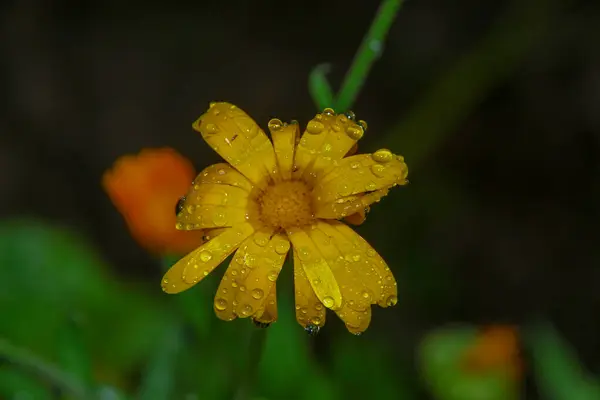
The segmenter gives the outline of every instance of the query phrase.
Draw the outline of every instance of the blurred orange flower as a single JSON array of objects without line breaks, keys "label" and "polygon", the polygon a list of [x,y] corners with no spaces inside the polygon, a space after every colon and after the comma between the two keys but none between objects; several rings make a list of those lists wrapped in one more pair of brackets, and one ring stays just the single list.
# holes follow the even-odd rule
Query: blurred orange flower
[{"label": "blurred orange flower", "polygon": [[171,148],[161,148],[159,149],[144,149],[137,155],[126,155],[119,158],[112,167],[103,174],[102,183],[104,189],[119,212],[123,215],[132,235],[142,246],[150,251],[161,255],[170,254],[184,254],[198,247],[202,242],[202,231],[181,231],[176,229],[176,208],[178,201],[187,191],[195,176],[195,171],[191,162]]},{"label": "blurred orange flower", "polygon": [[522,366],[519,348],[519,337],[517,328],[512,326],[498,325],[491,325],[482,329],[478,335],[475,341],[466,351],[463,356],[464,367],[467,371],[477,373],[485,373],[491,371],[504,370],[510,378],[518,379],[522,373]]}]

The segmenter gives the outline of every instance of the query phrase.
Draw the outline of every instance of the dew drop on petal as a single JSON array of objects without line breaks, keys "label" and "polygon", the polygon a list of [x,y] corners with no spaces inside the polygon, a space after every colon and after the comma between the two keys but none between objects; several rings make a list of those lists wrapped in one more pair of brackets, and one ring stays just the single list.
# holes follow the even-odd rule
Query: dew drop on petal
[{"label": "dew drop on petal", "polygon": [[240,285],[239,287],[239,291],[244,292],[246,291],[246,287],[244,285]]},{"label": "dew drop on petal", "polygon": [[310,253],[308,249],[302,247],[297,250],[297,252],[298,256],[301,261],[307,261],[310,257]]},{"label": "dew drop on petal", "polygon": [[379,177],[383,177],[385,173],[385,168],[383,165],[379,164],[375,164],[371,166],[371,171],[375,176]]},{"label": "dew drop on petal", "polygon": [[261,299],[264,295],[264,293],[262,289],[257,288],[252,291],[252,297],[257,300]]},{"label": "dew drop on petal", "polygon": [[272,132],[280,130],[282,128],[283,124],[281,120],[276,118],[272,118],[268,123],[268,129]]},{"label": "dew drop on petal", "polygon": [[244,307],[242,309],[242,314],[245,315],[249,315],[253,312],[253,308],[249,305],[247,304],[248,305],[244,305]]},{"label": "dew drop on petal", "polygon": [[372,156],[373,160],[380,163],[386,163],[392,161],[394,157],[393,153],[390,150],[386,149],[380,149],[376,151],[372,154]]},{"label": "dew drop on petal", "polygon": [[279,254],[282,255],[288,252],[290,245],[289,241],[285,240],[282,240],[278,242],[275,247],[275,251]]},{"label": "dew drop on petal", "polygon": [[358,126],[351,125],[346,128],[346,133],[350,138],[354,140],[358,140],[361,139],[364,133],[363,129],[359,126]]},{"label": "dew drop on petal", "polygon": [[209,123],[204,127],[205,132],[209,134],[215,134],[218,132],[218,128],[215,124]]},{"label": "dew drop on petal", "polygon": [[215,300],[215,308],[220,311],[222,311],[226,309],[227,307],[227,302],[225,299],[221,298]]},{"label": "dew drop on petal", "polygon": [[386,299],[386,303],[388,306],[392,306],[396,305],[398,301],[397,297],[398,296],[392,295]]},{"label": "dew drop on petal", "polygon": [[278,271],[276,270],[272,270],[272,271],[268,273],[267,277],[269,281],[274,282],[277,280],[278,275]]},{"label": "dew drop on petal", "polygon": [[211,260],[212,259],[212,255],[211,252],[207,250],[204,250],[200,252],[199,257],[202,262],[207,262]]},{"label": "dew drop on petal", "polygon": [[335,111],[331,108],[326,108],[323,110],[323,114],[328,116],[332,116],[335,115]]},{"label": "dew drop on petal", "polygon": [[307,133],[315,135],[320,134],[325,128],[324,124],[318,121],[312,120],[307,124],[307,125],[306,129]]},{"label": "dew drop on petal", "polygon": [[224,212],[216,212],[212,219],[214,224],[217,226],[224,226],[227,222],[227,220]]},{"label": "dew drop on petal", "polygon": [[329,308],[333,307],[334,303],[334,299],[332,297],[326,296],[327,297],[323,298],[323,305],[328,308]]}]

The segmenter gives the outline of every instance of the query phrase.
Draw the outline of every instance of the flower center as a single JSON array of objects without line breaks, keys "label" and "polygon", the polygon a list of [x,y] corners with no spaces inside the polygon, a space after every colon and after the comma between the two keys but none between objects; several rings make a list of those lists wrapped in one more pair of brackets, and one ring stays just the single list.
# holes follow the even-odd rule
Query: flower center
[{"label": "flower center", "polygon": [[259,199],[262,222],[273,227],[286,229],[297,226],[302,226],[310,224],[314,219],[314,215],[312,211],[311,191],[305,183],[301,181],[284,181],[267,186],[267,188]]}]

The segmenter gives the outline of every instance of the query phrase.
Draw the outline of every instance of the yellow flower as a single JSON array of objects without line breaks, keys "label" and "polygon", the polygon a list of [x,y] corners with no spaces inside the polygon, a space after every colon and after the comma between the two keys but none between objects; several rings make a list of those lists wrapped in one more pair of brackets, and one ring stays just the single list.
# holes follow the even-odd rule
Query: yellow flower
[{"label": "yellow flower", "polygon": [[176,221],[175,211],[178,200],[187,190],[196,173],[190,161],[169,147],[159,149],[144,149],[137,155],[128,155],[120,157],[111,168],[104,173],[102,179],[102,186],[117,209],[123,216],[133,237],[146,249],[156,254],[185,254],[202,244],[202,231],[182,232],[174,228]]},{"label": "yellow flower", "polygon": [[255,322],[267,324],[277,320],[276,295],[276,281],[289,250],[293,246],[296,319],[308,331],[314,332],[324,325],[326,308],[332,309],[344,321],[349,331],[356,334],[363,332],[370,324],[372,303],[385,307],[397,304],[397,286],[389,267],[364,239],[339,220],[352,215],[351,221],[360,223],[368,206],[380,200],[392,186],[406,184],[407,167],[402,158],[385,149],[369,154],[348,156],[364,133],[367,125],[362,121],[355,122],[353,113],[336,115],[332,109],[326,109],[309,122],[301,139],[298,123],[294,121],[288,124],[276,119],[269,120],[268,126],[272,139],[242,110],[228,103],[211,103],[210,109],[193,124],[210,146],[228,162],[207,167],[198,175],[188,193],[181,212],[177,216],[177,229],[203,229],[209,240],[176,263],[164,276],[161,286],[166,293],[177,293],[186,290],[201,280],[235,251],[234,256],[222,280],[214,301],[214,308],[219,319],[230,320],[239,317],[252,317]]}]

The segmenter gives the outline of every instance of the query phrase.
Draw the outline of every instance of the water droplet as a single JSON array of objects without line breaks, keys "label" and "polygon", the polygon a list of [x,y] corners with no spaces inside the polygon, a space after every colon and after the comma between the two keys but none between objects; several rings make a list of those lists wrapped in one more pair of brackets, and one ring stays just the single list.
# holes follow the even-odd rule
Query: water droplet
[{"label": "water droplet", "polygon": [[363,129],[359,126],[355,125],[349,125],[346,129],[346,133],[350,138],[354,140],[360,140],[364,133]]},{"label": "water droplet", "polygon": [[315,306],[315,308],[317,311],[321,311],[323,309],[323,305],[321,303],[317,303]]},{"label": "water droplet", "polygon": [[281,120],[276,118],[272,118],[268,123],[268,129],[272,132],[274,132],[279,130],[282,128],[283,124]]},{"label": "water droplet", "polygon": [[196,206],[194,205],[189,205],[186,207],[186,211],[190,214],[194,213],[195,209],[196,211]]},{"label": "water droplet", "polygon": [[381,40],[374,39],[369,42],[369,49],[378,57],[380,56],[383,50],[383,45]]},{"label": "water droplet", "polygon": [[386,149],[380,149],[376,151],[372,154],[372,156],[373,160],[380,163],[387,163],[393,160],[394,156],[392,152],[390,150]]},{"label": "water droplet", "polygon": [[186,229],[184,230],[193,230],[194,228],[194,224],[189,223],[191,224],[186,224],[184,228]]},{"label": "water droplet", "polygon": [[218,169],[217,172],[218,175],[222,175],[221,176],[226,174],[226,171],[225,170],[221,168],[222,169]]},{"label": "water droplet", "polygon": [[248,315],[252,314],[253,310],[253,308],[251,306],[247,304],[248,305],[244,305],[242,309],[242,314],[244,315]]},{"label": "water droplet", "polygon": [[390,295],[386,300],[387,307],[388,306],[392,306],[396,305],[398,301],[397,296],[394,295]]},{"label": "water droplet", "polygon": [[257,300],[261,299],[264,295],[264,291],[258,288],[252,291],[252,297]]},{"label": "water droplet", "polygon": [[258,321],[254,319],[253,318],[253,322],[258,328],[262,328],[264,329],[269,327],[271,323]]},{"label": "water droplet", "polygon": [[325,128],[324,124],[318,121],[312,120],[308,123],[308,124],[306,128],[307,133],[315,135],[321,133]]},{"label": "water droplet", "polygon": [[375,164],[371,166],[371,171],[375,176],[379,177],[383,177],[385,174],[385,169],[386,169],[383,165],[379,164]]},{"label": "water droplet", "polygon": [[361,255],[359,254],[355,254],[352,256],[352,260],[356,262],[360,261],[361,257]]},{"label": "water droplet", "polygon": [[370,257],[372,257],[376,255],[376,251],[370,248],[367,251],[367,255]]},{"label": "water droplet", "polygon": [[225,299],[221,298],[215,300],[215,308],[220,311],[222,311],[226,309],[227,307],[227,302]]},{"label": "water droplet", "polygon": [[315,336],[319,333],[320,329],[320,326],[312,325],[314,324],[310,324],[305,327],[305,332],[310,336]]},{"label": "water droplet", "polygon": [[238,273],[237,269],[232,269],[230,272],[230,273],[232,276],[236,276]]},{"label": "water droplet", "polygon": [[210,251],[206,250],[202,250],[199,255],[200,260],[203,262],[207,262],[211,260],[212,259],[212,255]]},{"label": "water droplet", "polygon": [[359,120],[357,123],[362,129],[364,134],[364,132],[367,132],[368,127],[367,122],[363,120]]},{"label": "water droplet", "polygon": [[180,222],[177,222],[175,226],[177,230],[181,230],[184,229],[184,225]]},{"label": "water droplet", "polygon": [[328,308],[329,308],[333,307],[334,303],[334,299],[332,297],[326,296],[327,297],[323,298],[323,305]]},{"label": "water droplet", "polygon": [[308,249],[303,247],[302,247],[298,249],[297,250],[298,258],[302,261],[307,261],[310,257],[310,253]]},{"label": "water droplet", "polygon": [[238,285],[236,281],[232,281],[231,286],[234,288],[238,288]]},{"label": "water droplet", "polygon": [[341,196],[346,196],[350,195],[352,191],[350,187],[347,183],[341,183],[338,190],[338,194]]},{"label": "water droplet", "polygon": [[285,240],[280,240],[275,246],[275,250],[278,254],[282,255],[287,253],[290,247],[290,245],[289,241]]},{"label": "water droplet", "polygon": [[371,296],[370,292],[366,290],[362,292],[362,297],[366,300],[370,300]]},{"label": "water droplet", "polygon": [[377,185],[373,182],[369,182],[365,187],[365,190],[368,191],[373,191],[377,189]]},{"label": "water droplet", "polygon": [[320,318],[318,317],[314,317],[311,319],[311,323],[317,326],[320,326],[322,322]]},{"label": "water droplet", "polygon": [[327,116],[331,116],[335,115],[335,111],[331,108],[325,108],[322,113]]},{"label": "water droplet", "polygon": [[226,216],[224,212],[216,212],[212,219],[215,226],[224,226],[227,222]]},{"label": "water droplet", "polygon": [[356,116],[354,112],[350,110],[343,114],[348,118],[348,119],[354,121],[356,117]]},{"label": "water droplet", "polygon": [[168,284],[169,283],[168,278],[164,278],[163,281],[164,284]]},{"label": "water droplet", "polygon": [[332,124],[331,127],[332,130],[336,132],[338,132],[342,129],[341,128],[338,124]]},{"label": "water droplet", "polygon": [[176,204],[175,211],[175,215],[178,215],[183,209],[186,198],[185,196],[181,196],[183,197],[179,198]]},{"label": "water droplet", "polygon": [[267,245],[269,241],[269,238],[266,236],[258,233],[254,235],[254,242],[259,246],[263,247]]},{"label": "water droplet", "polygon": [[276,270],[272,270],[272,271],[268,273],[267,277],[269,281],[274,282],[277,280],[278,276],[278,271]]},{"label": "water droplet", "polygon": [[204,125],[204,129],[205,133],[210,134],[215,134],[218,132],[218,128],[215,124],[211,123]]},{"label": "water droplet", "polygon": [[351,169],[355,169],[359,168],[361,164],[358,162],[352,162],[350,165]]},{"label": "water droplet", "polygon": [[240,285],[239,287],[239,291],[244,292],[246,291],[246,287],[244,285]]}]

